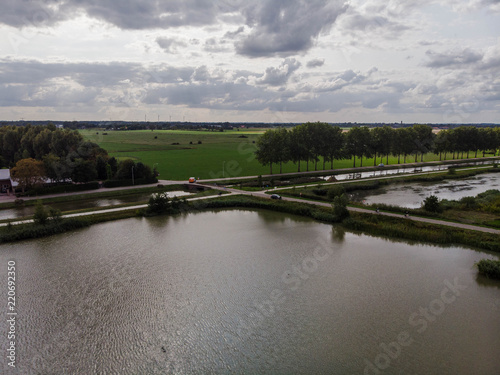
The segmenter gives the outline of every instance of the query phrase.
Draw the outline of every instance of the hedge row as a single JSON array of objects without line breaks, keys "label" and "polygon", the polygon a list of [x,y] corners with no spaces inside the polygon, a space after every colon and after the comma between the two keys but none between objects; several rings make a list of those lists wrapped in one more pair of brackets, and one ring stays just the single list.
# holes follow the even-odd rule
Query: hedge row
[{"label": "hedge row", "polygon": [[121,187],[130,186],[141,185],[157,183],[159,179],[155,178],[153,179],[135,179],[133,184],[131,180],[110,180],[104,181],[103,186],[107,188]]},{"label": "hedge row", "polygon": [[[48,187],[42,188],[38,188],[32,189],[25,193],[24,196],[42,195],[53,194],[57,194],[71,192],[77,192],[82,191],[99,189],[99,183],[96,181],[87,183],[79,184],[67,184]],[[18,194],[19,196],[23,196],[23,194]]]},{"label": "hedge row", "polygon": [[90,222],[83,218],[66,218],[66,219],[50,221],[45,224],[35,224],[33,223],[29,224],[9,226],[5,227],[0,230],[0,243],[7,242],[11,242],[28,239],[44,237],[69,231],[89,226]]}]

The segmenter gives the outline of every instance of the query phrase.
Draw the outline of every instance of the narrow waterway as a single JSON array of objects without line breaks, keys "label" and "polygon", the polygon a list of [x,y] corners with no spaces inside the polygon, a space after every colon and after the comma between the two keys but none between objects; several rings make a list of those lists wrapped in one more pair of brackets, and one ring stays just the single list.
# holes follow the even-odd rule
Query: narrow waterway
[{"label": "narrow waterway", "polygon": [[[106,223],[48,238],[0,246],[1,294],[7,296],[6,277],[8,260],[16,262],[17,320],[17,369],[19,374],[188,374],[218,373],[276,374],[500,374],[500,284],[479,278],[473,264],[482,258],[496,256],[460,247],[442,247],[391,241],[359,234],[344,233],[335,227],[299,217],[267,211],[234,209],[170,217],[136,218]],[[7,332],[7,319],[1,319],[0,332]],[[2,334],[1,349],[4,354],[7,348],[6,336]],[[3,357],[1,374],[11,373]]]},{"label": "narrow waterway", "polygon": [[406,167],[402,164],[400,167],[391,169],[381,168],[377,170],[344,174],[331,175],[322,177],[323,179],[328,181],[333,177],[338,181],[379,177],[382,177],[400,174],[423,173],[427,172],[446,171],[451,167],[458,168],[462,168],[470,166],[482,166],[491,165],[497,161],[488,160],[490,161],[480,161],[463,164],[451,164],[430,166],[418,167]]},{"label": "narrow waterway", "polygon": [[[52,203],[48,206],[64,211],[84,209],[104,207],[124,204],[129,203],[144,202],[148,200],[151,194],[134,194],[132,195],[127,195],[116,198],[105,198],[89,199],[59,203]],[[15,208],[0,210],[0,220],[4,219],[26,217],[33,215],[35,208],[34,206],[24,206],[20,206]],[[169,197],[187,197],[193,194],[192,193],[181,191],[169,191],[167,193]]]}]

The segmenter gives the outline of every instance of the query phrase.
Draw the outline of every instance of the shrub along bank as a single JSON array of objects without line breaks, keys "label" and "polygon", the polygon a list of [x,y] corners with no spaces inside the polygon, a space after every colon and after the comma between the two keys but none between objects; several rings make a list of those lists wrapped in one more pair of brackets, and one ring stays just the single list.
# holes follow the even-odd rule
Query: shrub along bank
[{"label": "shrub along bank", "polygon": [[477,263],[477,265],[479,272],[489,278],[500,279],[500,261],[498,260],[494,260],[484,259]]}]

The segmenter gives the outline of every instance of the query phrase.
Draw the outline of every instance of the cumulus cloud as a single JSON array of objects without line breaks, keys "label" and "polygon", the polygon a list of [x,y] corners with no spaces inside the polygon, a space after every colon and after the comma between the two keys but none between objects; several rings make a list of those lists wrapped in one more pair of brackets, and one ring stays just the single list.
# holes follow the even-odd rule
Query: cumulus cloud
[{"label": "cumulus cloud", "polygon": [[429,59],[429,61],[425,65],[432,68],[447,68],[464,67],[464,66],[476,63],[482,60],[483,54],[472,50],[468,48],[458,51],[442,52],[444,53],[436,52],[429,50],[425,53]]},{"label": "cumulus cloud", "polygon": [[234,38],[238,35],[244,32],[245,28],[244,26],[240,26],[237,30],[233,31],[229,31],[223,36],[226,38],[230,39]]},{"label": "cumulus cloud", "polygon": [[206,40],[204,44],[204,50],[207,52],[224,52],[229,50],[230,48],[226,40],[224,39],[219,39],[214,37]]},{"label": "cumulus cloud", "polygon": [[286,58],[278,68],[270,67],[266,69],[266,72],[262,78],[256,81],[259,84],[263,84],[273,86],[278,86],[286,84],[291,75],[298,69],[300,68],[301,64],[294,58]]},{"label": "cumulus cloud", "polygon": [[321,59],[317,58],[319,59],[314,59],[307,62],[306,66],[309,68],[315,68],[323,66],[325,62],[325,59]]},{"label": "cumulus cloud", "polygon": [[328,31],[339,15],[343,13],[346,8],[342,2],[330,0],[266,0],[244,9],[247,24],[251,29],[249,34],[236,44],[237,53],[251,57],[268,56],[288,56],[304,52],[312,47],[314,41],[320,33]]},{"label": "cumulus cloud", "polygon": [[185,42],[178,40],[174,38],[162,37],[157,37],[156,42],[165,52],[170,53],[174,53],[177,51],[177,47],[184,47],[188,45]]}]

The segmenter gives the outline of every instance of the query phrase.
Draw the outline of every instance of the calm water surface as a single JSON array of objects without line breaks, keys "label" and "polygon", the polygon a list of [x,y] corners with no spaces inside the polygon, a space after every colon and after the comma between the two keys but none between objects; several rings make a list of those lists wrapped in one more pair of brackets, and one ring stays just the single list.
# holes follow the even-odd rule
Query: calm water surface
[{"label": "calm water surface", "polygon": [[[442,248],[428,245],[393,242],[379,238],[340,232],[334,227],[298,217],[263,211],[227,210],[166,218],[137,218],[100,224],[86,229],[38,240],[0,246],[1,280],[0,294],[6,296],[6,264],[13,259],[17,262],[18,352],[18,374],[204,374],[208,373],[285,374],[404,374],[500,374],[500,284],[478,278],[473,262],[492,255],[458,247]],[[2,353],[0,374],[13,374]],[[0,320],[0,331],[6,333],[6,318]],[[2,333],[1,348],[4,354],[8,345]]]}]

